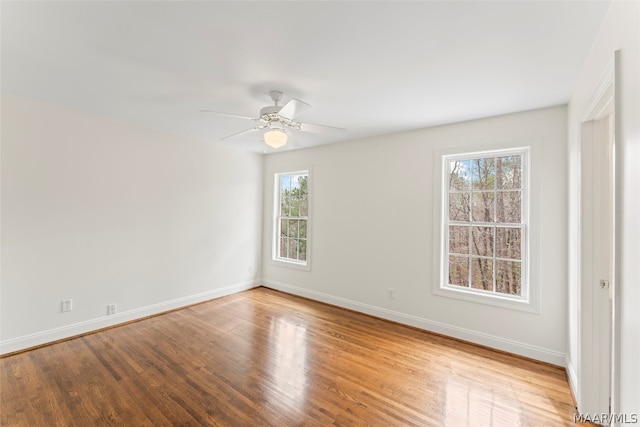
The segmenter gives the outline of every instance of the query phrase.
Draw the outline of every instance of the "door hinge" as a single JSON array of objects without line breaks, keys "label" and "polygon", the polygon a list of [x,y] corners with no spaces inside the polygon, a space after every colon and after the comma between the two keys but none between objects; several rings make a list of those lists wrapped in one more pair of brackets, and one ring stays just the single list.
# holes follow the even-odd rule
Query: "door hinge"
[{"label": "door hinge", "polygon": [[603,289],[609,289],[609,281],[604,279],[601,279],[599,283],[600,283],[600,288]]}]

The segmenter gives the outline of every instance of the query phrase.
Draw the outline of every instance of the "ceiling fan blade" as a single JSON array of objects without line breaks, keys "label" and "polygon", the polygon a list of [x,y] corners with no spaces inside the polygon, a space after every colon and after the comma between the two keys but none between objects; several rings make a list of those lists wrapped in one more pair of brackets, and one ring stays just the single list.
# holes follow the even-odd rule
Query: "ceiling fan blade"
[{"label": "ceiling fan blade", "polygon": [[221,141],[224,140],[246,134],[249,134],[263,129],[267,127],[268,126],[260,126],[254,128],[243,130],[239,132],[221,138]]},{"label": "ceiling fan blade", "polygon": [[300,131],[322,134],[330,135],[338,137],[342,137],[346,136],[347,129],[335,127],[314,124],[306,123],[302,123],[300,127]]},{"label": "ceiling fan blade", "polygon": [[311,107],[310,105],[304,102],[294,98],[293,98],[279,110],[278,115],[285,118],[289,120],[293,120],[297,116],[303,112]]},{"label": "ceiling fan blade", "polygon": [[261,120],[253,117],[252,117],[240,115],[229,113],[219,112],[210,110],[202,109],[204,110],[199,110],[199,112],[210,113],[223,116],[235,118],[252,120],[253,121],[259,121]]}]

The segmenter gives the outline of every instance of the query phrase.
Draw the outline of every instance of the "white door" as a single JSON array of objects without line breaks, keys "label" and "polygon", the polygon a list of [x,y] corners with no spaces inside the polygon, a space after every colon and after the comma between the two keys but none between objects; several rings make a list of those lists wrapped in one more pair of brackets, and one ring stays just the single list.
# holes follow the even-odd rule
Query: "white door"
[{"label": "white door", "polygon": [[612,384],[613,336],[613,296],[615,291],[614,272],[614,237],[615,233],[614,214],[615,128],[612,98],[588,120],[582,123],[581,136],[581,172],[582,198],[581,251],[581,372],[583,399],[581,411],[592,413],[610,413]]}]

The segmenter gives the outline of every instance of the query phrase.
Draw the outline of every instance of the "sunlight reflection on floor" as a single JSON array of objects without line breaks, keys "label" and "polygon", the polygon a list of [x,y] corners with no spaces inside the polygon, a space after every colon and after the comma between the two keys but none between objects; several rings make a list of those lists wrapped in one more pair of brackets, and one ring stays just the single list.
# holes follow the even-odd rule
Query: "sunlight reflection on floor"
[{"label": "sunlight reflection on floor", "polygon": [[276,407],[280,407],[284,404],[288,407],[303,411],[305,406],[308,380],[306,375],[307,369],[306,336],[307,332],[305,327],[294,323],[285,318],[276,318],[271,322],[270,329],[271,357],[270,364],[272,368],[274,387],[270,389],[268,400]]},{"label": "sunlight reflection on floor", "polygon": [[511,400],[495,394],[488,390],[468,383],[452,377],[446,384],[446,425],[475,427],[486,426],[522,426],[520,415],[521,409],[517,399]]}]

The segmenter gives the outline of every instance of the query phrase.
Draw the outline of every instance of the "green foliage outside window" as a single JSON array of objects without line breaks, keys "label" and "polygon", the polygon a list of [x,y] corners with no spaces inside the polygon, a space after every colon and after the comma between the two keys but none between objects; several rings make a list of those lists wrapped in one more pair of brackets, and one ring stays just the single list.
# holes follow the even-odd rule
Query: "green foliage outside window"
[{"label": "green foliage outside window", "polygon": [[279,175],[279,202],[278,227],[279,231],[278,242],[278,258],[283,259],[306,262],[307,258],[308,206],[309,205],[308,194],[308,174],[297,174],[293,175]]}]

